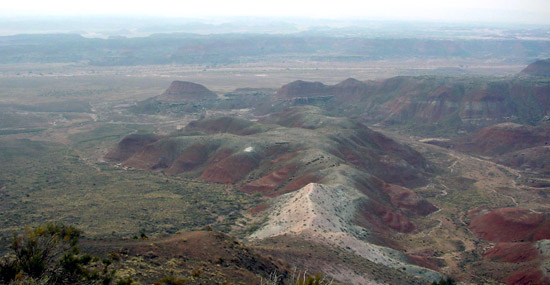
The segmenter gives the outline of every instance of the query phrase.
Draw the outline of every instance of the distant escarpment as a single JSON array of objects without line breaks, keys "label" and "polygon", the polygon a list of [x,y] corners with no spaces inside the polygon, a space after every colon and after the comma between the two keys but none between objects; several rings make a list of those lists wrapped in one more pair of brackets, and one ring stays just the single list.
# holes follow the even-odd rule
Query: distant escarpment
[{"label": "distant escarpment", "polygon": [[475,131],[483,127],[497,123],[510,122],[535,125],[548,119],[550,112],[550,82],[524,78],[493,79],[489,78],[460,78],[428,76],[416,77],[401,76],[383,80],[369,81],[361,81],[349,79],[335,85],[327,85],[317,82],[296,81],[283,86],[278,90],[276,98],[287,102],[291,105],[316,105],[328,110],[331,114],[351,116],[367,122],[397,127],[409,132],[422,135],[455,135]]},{"label": "distant escarpment", "polygon": [[547,60],[538,60],[530,64],[524,69],[520,72],[520,75],[536,76],[543,77],[550,77],[550,59],[545,59]]}]

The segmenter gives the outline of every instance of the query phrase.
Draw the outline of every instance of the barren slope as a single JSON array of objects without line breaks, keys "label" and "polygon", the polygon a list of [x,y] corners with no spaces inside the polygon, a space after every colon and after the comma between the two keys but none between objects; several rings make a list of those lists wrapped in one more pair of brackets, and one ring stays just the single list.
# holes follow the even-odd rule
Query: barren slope
[{"label": "barren slope", "polygon": [[343,185],[327,185],[311,183],[299,190],[280,197],[272,208],[267,222],[262,228],[252,234],[249,238],[254,239],[262,239],[284,235],[291,235],[298,236],[317,243],[322,243],[347,249],[372,262],[406,271],[409,274],[432,281],[440,280],[443,276],[437,272],[411,264],[411,260],[401,252],[387,247],[376,245],[368,241],[371,234],[370,230],[357,225],[352,222],[358,214],[358,208],[362,199],[369,199],[357,190]]}]

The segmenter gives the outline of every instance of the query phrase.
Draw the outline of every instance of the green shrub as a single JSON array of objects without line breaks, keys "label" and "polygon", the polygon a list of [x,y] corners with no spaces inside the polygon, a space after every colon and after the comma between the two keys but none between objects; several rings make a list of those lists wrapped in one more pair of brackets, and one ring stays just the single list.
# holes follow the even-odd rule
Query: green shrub
[{"label": "green shrub", "polygon": [[0,263],[0,282],[1,284],[5,283],[9,283],[10,281],[15,279],[16,276],[19,271],[17,264],[14,260],[5,260],[1,262]]},{"label": "green shrub", "polygon": [[447,278],[446,280],[441,280],[438,282],[432,282],[432,285],[455,285],[456,283],[456,281],[455,280],[451,278]]},{"label": "green shrub", "polygon": [[88,284],[97,283],[109,284],[112,280],[115,272],[107,270],[108,263],[99,264],[99,259],[87,254],[81,254],[77,246],[81,231],[73,227],[58,223],[48,223],[31,230],[27,229],[23,235],[14,235],[11,246],[13,253],[13,259],[0,262],[0,278],[3,283],[9,283],[14,281],[32,284],[36,283],[43,284],[79,284],[84,283]]},{"label": "green shrub", "polygon": [[181,285],[186,284],[189,282],[185,279],[177,279],[176,277],[172,276],[169,276],[162,278],[160,282],[155,283],[155,285]]},{"label": "green shrub", "polygon": [[116,282],[116,285],[132,285],[134,282],[132,278],[130,277],[126,277],[128,278],[121,279]]}]

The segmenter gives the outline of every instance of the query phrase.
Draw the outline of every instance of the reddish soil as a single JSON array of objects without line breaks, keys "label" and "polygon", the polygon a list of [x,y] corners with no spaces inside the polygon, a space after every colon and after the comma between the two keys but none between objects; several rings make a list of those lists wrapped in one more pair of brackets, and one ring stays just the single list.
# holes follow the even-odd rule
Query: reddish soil
[{"label": "reddish soil", "polygon": [[366,228],[377,229],[383,232],[387,232],[389,229],[405,233],[409,233],[415,231],[416,229],[415,225],[405,216],[390,208],[376,202],[370,201],[372,202],[365,203],[358,208],[359,212],[356,221],[357,224]]},{"label": "reddish soil", "polygon": [[478,209],[470,212],[469,214],[472,219],[468,228],[479,237],[489,241],[498,242],[533,241],[550,238],[550,220],[547,215],[532,212],[526,209],[518,208],[502,208],[491,211],[483,211]]},{"label": "reddish soil", "polygon": [[252,214],[257,214],[266,210],[269,209],[269,204],[265,203],[263,203],[253,208],[248,210],[249,213]]},{"label": "reddish soil", "polygon": [[383,190],[387,194],[389,195],[392,204],[406,213],[410,215],[414,214],[417,215],[425,216],[437,211],[437,207],[432,204],[413,191],[407,188],[401,186],[389,184],[385,184]]},{"label": "reddish soil", "polygon": [[273,197],[282,194],[272,191],[279,187],[288,180],[297,168],[295,165],[287,165],[258,179],[251,182],[241,187],[241,190],[245,192],[250,194],[255,193],[260,193],[266,196]]},{"label": "reddish soil", "polygon": [[289,160],[297,156],[298,154],[298,152],[293,152],[289,153],[283,154],[277,157],[271,161],[271,163],[276,164],[278,164]]},{"label": "reddish soil", "polygon": [[303,128],[305,119],[302,110],[299,108],[290,108],[280,112],[269,115],[260,119],[259,122],[263,123],[267,123],[276,124],[286,127],[297,128]]},{"label": "reddish soil", "polygon": [[194,169],[204,163],[205,163],[208,158],[209,151],[205,145],[194,145],[185,149],[180,155],[172,164],[167,171],[167,173],[172,174],[176,174],[193,170]]},{"label": "reddish soil", "polygon": [[283,188],[280,194],[282,194],[294,191],[300,189],[310,183],[316,183],[318,182],[322,179],[316,175],[312,174],[306,174],[302,176],[293,180],[284,187]]},{"label": "reddish soil", "polygon": [[408,255],[406,256],[410,259],[411,263],[418,265],[422,267],[428,268],[437,271],[441,270],[437,264],[441,262],[436,258],[432,258],[418,255]]},{"label": "reddish soil", "polygon": [[519,169],[524,171],[533,172],[546,175],[550,175],[550,163],[548,163],[550,160],[550,144],[544,146],[534,147],[525,149],[515,152],[505,154],[494,159],[495,162],[514,168]]},{"label": "reddish soil", "polygon": [[208,162],[211,163],[217,163],[227,158],[232,155],[233,155],[233,151],[232,151],[228,149],[221,148],[215,152],[213,156]]},{"label": "reddish soil", "polygon": [[473,134],[464,137],[449,141],[440,141],[431,143],[442,146],[459,150],[464,152],[488,156],[500,155],[519,150],[539,146],[544,146],[550,144],[550,128],[542,126],[534,127],[509,123],[504,123],[487,127]]},{"label": "reddish soil", "polygon": [[390,208],[386,207],[380,207],[375,209],[375,212],[378,217],[380,217],[381,221],[385,223],[389,227],[395,230],[400,232],[409,233],[415,231],[416,227],[404,216],[391,210]]},{"label": "reddish soil", "polygon": [[420,170],[426,168],[427,164],[426,160],[417,152],[406,146],[397,143],[384,135],[375,132],[365,127],[356,128],[354,134],[344,138],[333,138],[338,146],[338,151],[333,151],[332,154],[336,155],[351,165],[368,172],[390,183],[398,184],[404,186],[413,187],[425,184],[426,178]]},{"label": "reddish soil", "polygon": [[544,213],[537,213],[521,208],[502,208],[491,211],[483,208],[477,208],[467,213],[472,220],[469,227],[472,232],[479,237],[489,241],[498,242],[495,246],[486,251],[482,259],[493,262],[499,262],[519,265],[512,274],[510,274],[502,280],[507,284],[550,284],[550,279],[548,279],[540,269],[540,264],[542,257],[534,246],[534,242],[541,239],[546,239],[550,238],[550,222],[549,215]]},{"label": "reddish soil", "polygon": [[483,254],[483,258],[487,260],[494,261],[510,263],[518,263],[530,261],[539,258],[539,252],[534,248],[532,243],[526,242],[515,242],[513,243],[499,243],[492,248],[488,250]]},{"label": "reddish soil", "polygon": [[110,151],[105,157],[110,160],[119,161],[123,161],[127,159],[132,155],[147,145],[157,141],[161,138],[153,134],[131,134],[122,139],[119,143],[116,148]]},{"label": "reddish soil", "polygon": [[538,268],[534,268],[525,268],[525,270],[519,271],[514,273],[510,275],[506,278],[505,283],[509,285],[517,285],[521,284],[528,285],[535,285],[539,284],[541,285],[550,284],[550,279],[544,275],[544,273]]},{"label": "reddish soil", "polygon": [[202,173],[201,177],[206,180],[212,182],[228,184],[232,184],[240,180],[251,171],[258,166],[258,162],[252,156],[243,154],[236,154],[228,157],[216,163],[208,168]]},{"label": "reddish soil", "polygon": [[345,147],[344,147],[339,150],[343,154],[345,161],[357,167],[362,169],[366,168],[366,165],[364,159],[363,159],[358,155],[354,152],[352,152],[349,148]]},{"label": "reddish soil", "polygon": [[124,162],[125,165],[131,167],[141,169],[147,169],[164,168],[168,167],[175,158],[174,156],[176,155],[178,147],[177,143],[171,140],[161,140],[147,145],[135,153]]}]

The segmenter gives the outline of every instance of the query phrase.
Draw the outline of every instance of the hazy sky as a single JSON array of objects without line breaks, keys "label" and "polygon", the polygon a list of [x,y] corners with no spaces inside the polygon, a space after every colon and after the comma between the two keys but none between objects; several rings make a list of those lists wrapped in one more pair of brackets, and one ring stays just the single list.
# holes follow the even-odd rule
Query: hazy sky
[{"label": "hazy sky", "polygon": [[511,22],[550,24],[550,0],[455,0],[451,1],[441,0],[386,0],[370,1],[334,0],[330,1],[312,0],[272,0],[268,1],[254,0],[181,0],[177,1],[161,0],[148,1],[132,0],[96,0],[90,1],[68,0],[13,0],[0,3],[0,15],[6,16],[33,15],[127,15],[181,17],[249,16],[290,17],[376,19],[430,20],[489,22]]}]

